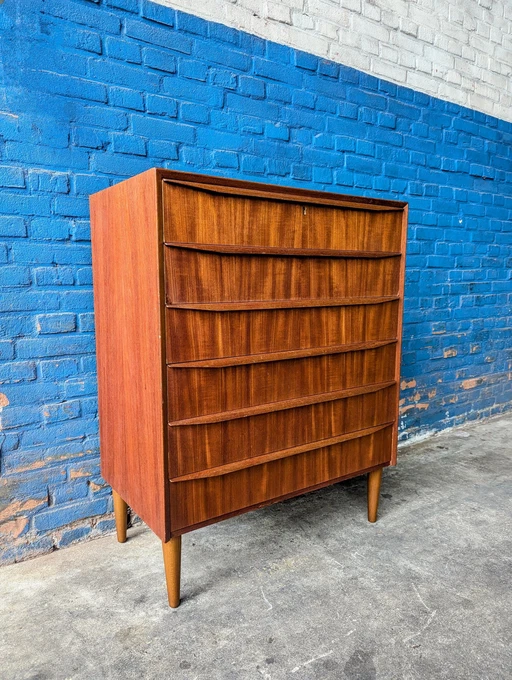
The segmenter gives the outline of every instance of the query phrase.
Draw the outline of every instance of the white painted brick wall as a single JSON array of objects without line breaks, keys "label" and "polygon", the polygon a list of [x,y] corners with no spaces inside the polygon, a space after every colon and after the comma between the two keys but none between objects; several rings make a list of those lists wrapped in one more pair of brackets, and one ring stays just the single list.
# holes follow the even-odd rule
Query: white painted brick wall
[{"label": "white painted brick wall", "polygon": [[199,0],[155,0],[162,4],[266,38],[364,71],[405,86],[512,121],[512,0]]}]

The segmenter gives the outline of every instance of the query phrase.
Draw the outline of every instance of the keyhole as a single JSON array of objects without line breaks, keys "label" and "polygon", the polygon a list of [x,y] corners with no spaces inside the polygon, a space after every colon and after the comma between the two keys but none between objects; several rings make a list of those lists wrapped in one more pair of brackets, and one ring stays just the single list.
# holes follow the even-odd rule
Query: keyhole
[{"label": "keyhole", "polygon": [[307,213],[307,206],[303,206],[303,215],[306,215]]}]

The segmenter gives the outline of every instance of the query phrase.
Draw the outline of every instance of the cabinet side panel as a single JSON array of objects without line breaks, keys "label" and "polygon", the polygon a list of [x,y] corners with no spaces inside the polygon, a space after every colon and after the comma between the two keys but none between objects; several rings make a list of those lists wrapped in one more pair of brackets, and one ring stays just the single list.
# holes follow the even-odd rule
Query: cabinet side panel
[{"label": "cabinet side panel", "polygon": [[99,395],[101,465],[103,477],[163,541],[169,538],[166,517],[166,476],[165,446],[162,338],[162,238],[159,215],[159,190],[156,171],[150,171],[91,196],[91,210],[94,292]]}]

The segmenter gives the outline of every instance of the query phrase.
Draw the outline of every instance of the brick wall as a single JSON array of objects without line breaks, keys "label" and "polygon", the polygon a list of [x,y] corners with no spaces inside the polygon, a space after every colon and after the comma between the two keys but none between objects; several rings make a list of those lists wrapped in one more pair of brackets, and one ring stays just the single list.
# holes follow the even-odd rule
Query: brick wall
[{"label": "brick wall", "polygon": [[319,0],[170,0],[157,1],[257,35],[261,37],[304,50],[414,89],[512,121],[512,3],[507,0]]},{"label": "brick wall", "polygon": [[7,563],[112,529],[110,493],[99,473],[88,194],[150,167],[161,166],[304,187],[410,201],[410,218],[403,355],[402,439],[503,412],[511,406],[512,124],[292,49],[146,1],[9,0],[0,6],[2,60],[0,106],[0,402],[2,414],[0,473],[0,559]]}]

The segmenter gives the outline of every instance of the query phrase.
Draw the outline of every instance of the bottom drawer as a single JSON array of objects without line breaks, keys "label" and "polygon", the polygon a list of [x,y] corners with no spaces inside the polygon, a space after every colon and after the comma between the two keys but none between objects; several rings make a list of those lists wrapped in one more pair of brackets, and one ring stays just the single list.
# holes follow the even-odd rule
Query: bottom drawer
[{"label": "bottom drawer", "polygon": [[[177,532],[220,519],[227,515],[236,514],[287,496],[297,495],[314,487],[325,485],[343,477],[353,475],[372,467],[388,463],[391,458],[393,443],[393,426],[387,426],[376,432],[340,443],[223,474],[190,480],[170,483],[171,517],[171,532]],[[212,474],[211,470],[204,474]]]}]

